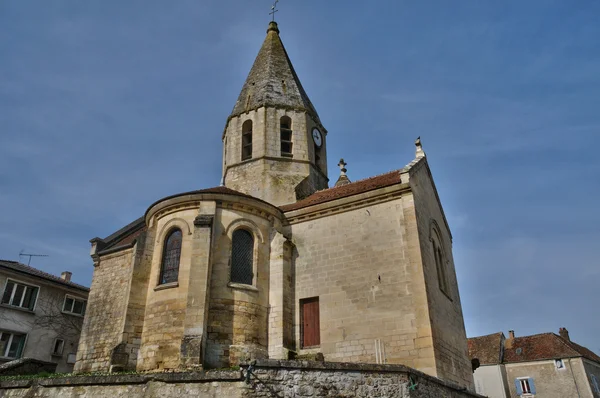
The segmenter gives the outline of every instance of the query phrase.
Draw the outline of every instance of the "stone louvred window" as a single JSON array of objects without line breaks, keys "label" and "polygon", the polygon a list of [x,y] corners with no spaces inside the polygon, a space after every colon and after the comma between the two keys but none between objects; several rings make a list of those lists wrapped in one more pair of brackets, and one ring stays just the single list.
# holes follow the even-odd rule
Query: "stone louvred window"
[{"label": "stone louvred window", "polygon": [[280,119],[280,130],[281,152],[281,157],[293,157],[292,146],[292,139],[291,120],[289,117],[285,116]]},{"label": "stone louvred window", "polygon": [[177,282],[180,260],[182,241],[182,233],[180,229],[175,229],[166,237],[163,249],[163,253],[161,267],[160,284],[164,284],[173,282]]},{"label": "stone louvred window", "polygon": [[243,123],[242,130],[242,160],[247,160],[252,158],[252,120],[247,120]]},{"label": "stone louvred window", "polygon": [[253,263],[254,239],[251,233],[243,229],[239,229],[233,232],[232,241],[231,274],[231,282],[252,285],[253,279]]}]

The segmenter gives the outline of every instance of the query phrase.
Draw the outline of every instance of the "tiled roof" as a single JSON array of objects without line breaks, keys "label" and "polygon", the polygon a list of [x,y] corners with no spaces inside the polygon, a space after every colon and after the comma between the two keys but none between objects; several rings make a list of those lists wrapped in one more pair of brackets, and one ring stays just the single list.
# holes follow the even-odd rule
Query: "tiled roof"
[{"label": "tiled roof", "polygon": [[502,332],[492,334],[468,339],[468,347],[469,357],[479,359],[481,365],[498,364],[501,362],[501,352],[502,346],[501,346],[503,334]]},{"label": "tiled roof", "polygon": [[27,265],[14,261],[4,260],[0,260],[0,266],[17,272],[22,273],[56,283],[74,288],[88,292],[89,288],[72,282],[68,282],[64,280],[59,277],[45,272]]},{"label": "tiled roof", "polygon": [[[532,361],[578,357],[584,357],[600,364],[600,357],[590,350],[571,341],[565,339],[560,336],[552,333],[539,334],[514,338],[511,345],[510,340],[505,340],[503,356],[503,363],[527,362]],[[499,341],[494,336],[500,336],[501,332],[496,334],[478,337],[469,339],[469,354],[471,358],[476,358],[480,359],[481,364],[491,364],[500,362],[489,362],[490,356],[494,356],[497,351],[499,354]]]},{"label": "tiled roof", "polygon": [[403,170],[396,170],[380,175],[357,181],[344,185],[318,191],[311,195],[297,202],[279,207],[282,211],[286,212],[342,198],[393,185],[401,182],[400,172]]}]

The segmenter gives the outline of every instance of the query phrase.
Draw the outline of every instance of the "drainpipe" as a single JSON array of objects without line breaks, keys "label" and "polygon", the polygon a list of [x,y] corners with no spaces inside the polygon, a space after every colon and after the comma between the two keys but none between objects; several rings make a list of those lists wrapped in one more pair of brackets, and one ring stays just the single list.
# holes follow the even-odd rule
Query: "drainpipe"
[{"label": "drainpipe", "polygon": [[581,398],[581,397],[577,383],[573,370],[571,359],[570,357],[569,359],[569,363],[571,372],[574,382],[576,388],[577,394],[578,397]]}]

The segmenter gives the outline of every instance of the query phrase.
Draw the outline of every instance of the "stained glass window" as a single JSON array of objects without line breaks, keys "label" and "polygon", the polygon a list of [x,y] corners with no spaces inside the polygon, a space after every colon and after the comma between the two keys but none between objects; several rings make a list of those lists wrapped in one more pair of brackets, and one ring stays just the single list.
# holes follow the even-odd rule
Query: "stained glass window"
[{"label": "stained glass window", "polygon": [[169,234],[165,240],[162,259],[161,267],[160,284],[175,282],[178,280],[178,275],[182,241],[182,230],[176,229]]},{"label": "stained glass window", "polygon": [[231,282],[252,285],[253,277],[253,262],[254,240],[251,233],[243,229],[239,229],[233,232],[232,241],[231,278]]}]

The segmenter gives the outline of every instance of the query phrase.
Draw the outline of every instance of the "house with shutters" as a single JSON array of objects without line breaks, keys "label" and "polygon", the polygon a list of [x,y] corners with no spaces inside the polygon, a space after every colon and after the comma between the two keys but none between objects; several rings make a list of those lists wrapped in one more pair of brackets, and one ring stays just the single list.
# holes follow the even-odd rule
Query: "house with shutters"
[{"label": "house with shutters", "polygon": [[420,139],[416,140],[415,157],[380,175],[352,182],[342,159],[339,178],[330,186],[327,165],[328,136],[329,132],[302,86],[283,45],[277,23],[270,23],[263,43],[222,132],[222,185],[176,194],[154,201],[138,219],[104,238],[91,239],[94,274],[75,368],[77,372],[135,369],[139,371],[166,369],[230,367],[255,358],[284,359],[322,354],[325,361],[402,364],[469,388],[473,382],[461,304],[452,252],[452,237]]},{"label": "house with shutters", "polygon": [[0,260],[0,365],[21,358],[32,358],[57,364],[56,371],[62,373],[72,372],[75,363],[76,353],[89,291],[87,287],[71,282],[71,272],[63,272],[60,277],[52,275],[30,266],[13,261]]},{"label": "house with shutters", "polygon": [[502,332],[468,339],[469,354],[471,359],[479,361],[479,367],[474,370],[475,389],[477,393],[493,398],[516,398],[535,397],[562,398],[567,397],[600,398],[600,357],[590,350],[572,341],[566,328],[560,328],[559,334],[545,333],[520,337],[515,337],[514,331],[509,331],[509,337],[505,338]]}]

